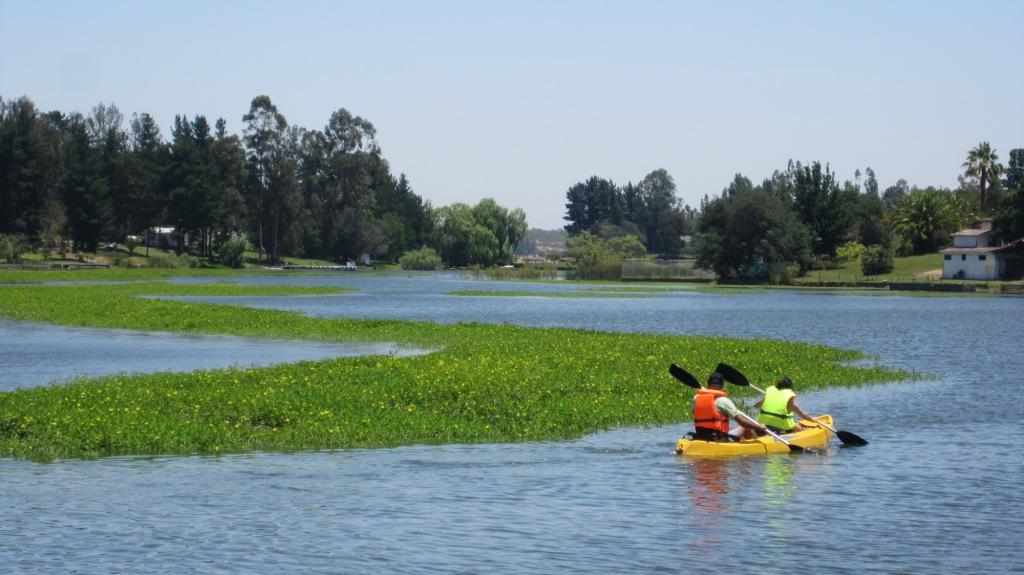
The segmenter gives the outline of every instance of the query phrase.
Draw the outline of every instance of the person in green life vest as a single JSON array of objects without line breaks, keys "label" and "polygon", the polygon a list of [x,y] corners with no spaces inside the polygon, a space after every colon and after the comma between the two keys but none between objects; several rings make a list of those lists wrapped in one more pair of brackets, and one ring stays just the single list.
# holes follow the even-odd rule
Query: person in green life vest
[{"label": "person in green life vest", "polygon": [[799,431],[804,428],[794,420],[794,413],[804,419],[814,421],[814,418],[804,412],[795,402],[796,395],[792,388],[792,381],[786,377],[782,377],[776,384],[767,388],[763,397],[754,405],[761,410],[756,420],[779,434]]}]

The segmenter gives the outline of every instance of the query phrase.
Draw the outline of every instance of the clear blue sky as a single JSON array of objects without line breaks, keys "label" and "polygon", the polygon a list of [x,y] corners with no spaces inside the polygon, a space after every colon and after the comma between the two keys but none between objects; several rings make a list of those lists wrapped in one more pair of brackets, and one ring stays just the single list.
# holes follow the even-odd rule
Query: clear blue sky
[{"label": "clear blue sky", "polygon": [[321,130],[332,111],[342,107],[371,121],[394,174],[407,173],[415,191],[436,206],[493,197],[504,206],[524,208],[531,227],[552,228],[563,226],[565,191],[573,184],[595,174],[625,184],[663,167],[675,178],[681,199],[695,206],[704,194],[718,194],[738,171],[758,182],[792,160],[829,162],[842,180],[871,165],[884,188],[902,177],[913,185],[955,186],[967,150],[982,140],[990,141],[1004,161],[1010,149],[1024,146],[1024,1],[770,1],[728,2],[544,0],[488,1],[91,1],[0,0],[0,97],[29,96],[40,109],[88,112],[96,103],[115,103],[124,114],[151,112],[167,137],[174,114],[225,117],[232,132],[241,132],[241,119],[254,96],[267,93],[292,124]]}]

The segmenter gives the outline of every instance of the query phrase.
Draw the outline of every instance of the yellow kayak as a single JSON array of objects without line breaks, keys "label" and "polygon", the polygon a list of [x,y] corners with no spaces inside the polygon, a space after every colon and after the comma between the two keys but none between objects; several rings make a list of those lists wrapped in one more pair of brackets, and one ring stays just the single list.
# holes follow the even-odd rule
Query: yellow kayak
[{"label": "yellow kayak", "polygon": [[[676,453],[692,456],[721,457],[763,455],[769,453],[782,453],[791,451],[786,445],[769,436],[764,436],[749,440],[742,440],[738,442],[717,442],[680,438],[677,442]],[[794,445],[805,448],[818,447],[826,444],[833,434],[825,428],[820,426],[814,426],[813,422],[804,420],[800,422],[806,429],[798,432],[781,435],[783,439]],[[816,419],[834,428],[833,420],[830,415],[825,414],[817,417]]]}]

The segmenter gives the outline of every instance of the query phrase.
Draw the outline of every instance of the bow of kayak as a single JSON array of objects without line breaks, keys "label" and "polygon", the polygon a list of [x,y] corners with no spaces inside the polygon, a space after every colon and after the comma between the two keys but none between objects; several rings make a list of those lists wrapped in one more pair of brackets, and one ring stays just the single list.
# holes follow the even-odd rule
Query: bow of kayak
[{"label": "bow of kayak", "polygon": [[[676,453],[691,456],[720,457],[762,455],[769,453],[778,453],[789,452],[789,447],[769,436],[763,436],[755,439],[743,440],[736,442],[717,442],[680,438],[677,442]],[[800,422],[806,428],[802,431],[780,435],[783,439],[794,445],[805,448],[819,447],[826,444],[833,434],[824,427],[816,426],[814,422],[804,420]],[[814,419],[834,428],[833,420],[830,415],[824,414]]]}]

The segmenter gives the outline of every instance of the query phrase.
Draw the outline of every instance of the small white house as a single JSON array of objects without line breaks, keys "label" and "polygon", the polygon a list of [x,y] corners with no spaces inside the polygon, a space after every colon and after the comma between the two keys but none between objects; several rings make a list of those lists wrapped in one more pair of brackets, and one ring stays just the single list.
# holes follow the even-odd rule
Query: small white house
[{"label": "small white house", "polygon": [[1002,241],[992,236],[992,219],[984,219],[973,223],[971,227],[952,234],[954,246],[941,250],[943,257],[943,279],[993,280],[1007,277],[1007,264],[1016,257],[1010,245],[1004,245]]},{"label": "small white house", "polygon": [[[174,227],[151,227],[146,230],[145,246],[165,249],[173,249],[178,245],[177,229]],[[185,241],[187,244],[187,236]]]},{"label": "small white house", "polygon": [[545,264],[549,262],[545,257],[537,255],[527,255],[523,256],[515,256],[515,263],[523,265],[540,265]]}]

